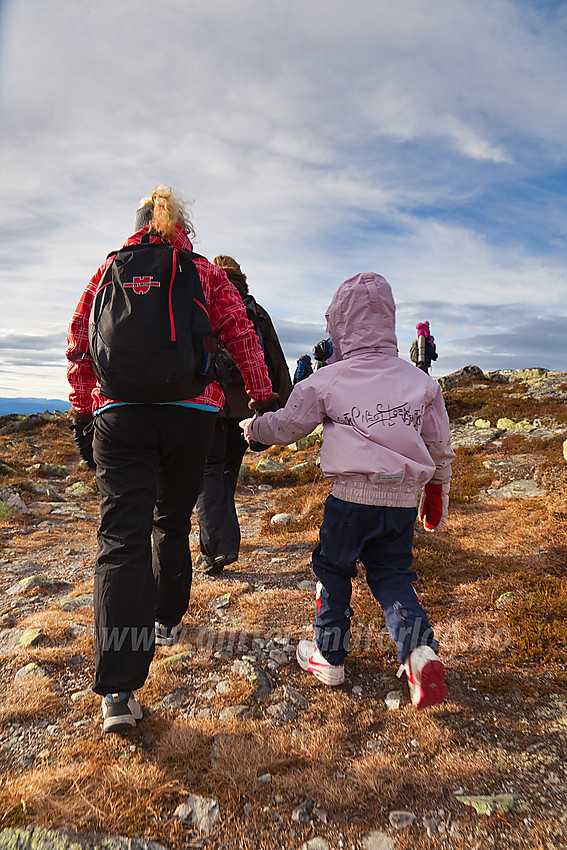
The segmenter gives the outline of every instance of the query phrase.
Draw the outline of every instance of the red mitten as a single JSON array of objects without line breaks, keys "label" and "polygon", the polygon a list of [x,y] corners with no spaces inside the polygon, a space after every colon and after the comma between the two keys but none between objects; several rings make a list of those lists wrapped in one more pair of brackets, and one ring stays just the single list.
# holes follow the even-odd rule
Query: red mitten
[{"label": "red mitten", "polygon": [[418,510],[418,518],[423,521],[425,531],[438,531],[442,529],[446,522],[448,514],[449,494],[449,483],[441,485],[428,483],[423,489]]}]

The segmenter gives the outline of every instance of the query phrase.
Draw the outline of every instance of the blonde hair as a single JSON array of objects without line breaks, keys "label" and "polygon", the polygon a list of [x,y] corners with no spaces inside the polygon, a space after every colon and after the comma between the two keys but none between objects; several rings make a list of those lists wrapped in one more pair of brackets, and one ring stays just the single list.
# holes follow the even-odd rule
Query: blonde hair
[{"label": "blonde hair", "polygon": [[174,237],[176,225],[180,225],[190,237],[194,237],[195,233],[192,223],[185,210],[184,202],[181,197],[174,194],[170,186],[159,184],[153,190],[151,196],[142,198],[139,205],[139,209],[149,206],[153,207],[152,215],[150,223],[150,230],[161,236],[165,240],[169,241]]}]

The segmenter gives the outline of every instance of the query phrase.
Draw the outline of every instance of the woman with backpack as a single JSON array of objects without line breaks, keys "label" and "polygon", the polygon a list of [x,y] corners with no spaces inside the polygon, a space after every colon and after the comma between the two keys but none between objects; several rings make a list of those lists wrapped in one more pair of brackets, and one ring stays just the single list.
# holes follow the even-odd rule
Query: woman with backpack
[{"label": "woman with backpack", "polygon": [[[142,707],[133,693],[145,683],[156,644],[170,645],[178,641],[191,590],[192,568],[189,545],[190,517],[199,492],[218,413],[225,403],[221,386],[214,380],[203,378],[202,389],[191,397],[153,390],[143,402],[121,392],[105,394],[93,369],[93,351],[89,322],[94,304],[100,304],[100,288],[113,293],[121,282],[120,297],[131,300],[131,311],[122,311],[123,318],[140,307],[149,321],[153,316],[147,299],[158,298],[156,309],[164,343],[160,350],[147,350],[147,333],[137,334],[138,394],[143,394],[146,385],[156,386],[155,368],[164,350],[176,355],[181,334],[201,357],[192,374],[205,367],[208,353],[186,330],[186,309],[175,315],[175,304],[189,278],[197,298],[191,298],[192,307],[228,350],[242,374],[252,409],[268,409],[273,390],[260,346],[239,294],[221,269],[191,251],[193,228],[180,201],[167,186],[159,185],[141,203],[136,215],[136,230],[120,251],[103,262],[84,290],[69,325],[67,354],[73,429],[80,434],[79,448],[85,461],[95,464],[101,511],[94,581],[95,675],[93,690],[102,697],[103,732],[120,732],[132,727],[142,718]],[[144,256],[154,246],[156,255],[170,254],[169,272],[157,275],[150,256],[132,275],[136,256]],[[94,436],[90,455],[89,434]],[[159,311],[165,300],[165,314]],[[112,359],[115,351],[105,352]]]},{"label": "woman with backpack", "polygon": [[432,361],[438,360],[434,338],[430,332],[429,321],[426,321],[416,324],[417,338],[412,344],[410,351],[410,357],[417,367],[428,374]]},{"label": "woman with backpack", "polygon": [[[241,536],[234,500],[240,466],[248,445],[238,422],[249,415],[249,397],[241,374],[228,352],[221,350],[219,358],[219,374],[226,400],[216,422],[213,441],[205,466],[202,488],[195,509],[200,528],[200,548],[205,560],[205,573],[212,576],[221,574],[225,566],[238,560]],[[264,357],[274,392],[278,395],[280,405],[285,404],[292,388],[290,376],[284,354],[269,314],[250,294],[246,277],[237,261],[228,255],[219,255],[212,260],[214,265],[224,270],[229,280],[233,283],[242,299],[248,317],[254,326]]]}]

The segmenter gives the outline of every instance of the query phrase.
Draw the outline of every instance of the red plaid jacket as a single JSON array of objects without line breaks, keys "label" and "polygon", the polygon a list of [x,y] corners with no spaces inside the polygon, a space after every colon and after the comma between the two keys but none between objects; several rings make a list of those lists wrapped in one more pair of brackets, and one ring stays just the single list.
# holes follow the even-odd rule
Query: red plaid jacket
[{"label": "red plaid jacket", "polygon": [[[248,318],[240,295],[223,270],[215,266],[205,259],[196,257],[194,262],[200,277],[209,312],[211,325],[221,344],[229,351],[244,379],[246,390],[252,399],[263,401],[270,397],[272,390],[262,351],[252,323]],[[69,399],[72,405],[79,413],[90,414],[115,401],[108,399],[101,394],[92,368],[90,355],[76,361],[72,358],[88,352],[88,327],[90,312],[98,284],[110,260],[106,260],[99,268],[87,285],[74,312],[68,330],[66,355],[69,361],[67,374],[71,389]],[[199,397],[186,400],[192,403],[207,405],[220,409],[224,403],[224,395],[218,382],[211,382]],[[179,250],[192,250],[192,245],[185,231],[179,225],[171,244]],[[139,243],[147,227],[136,233],[126,241],[125,246]],[[150,236],[150,242],[160,242],[159,237]]]}]

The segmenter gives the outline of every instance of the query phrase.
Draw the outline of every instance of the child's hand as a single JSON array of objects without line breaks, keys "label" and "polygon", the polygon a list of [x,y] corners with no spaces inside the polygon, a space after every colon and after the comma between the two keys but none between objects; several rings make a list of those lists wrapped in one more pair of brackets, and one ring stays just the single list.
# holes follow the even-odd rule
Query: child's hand
[{"label": "child's hand", "polygon": [[243,430],[245,439],[248,443],[251,450],[255,452],[260,452],[269,448],[271,446],[256,441],[251,434],[251,425],[254,420],[258,418],[258,413],[253,418],[241,420],[239,424]]},{"label": "child's hand", "polygon": [[449,495],[450,483],[439,485],[429,483],[423,488],[418,510],[418,518],[423,521],[424,529],[429,532],[436,531],[440,531],[445,525],[448,515]]},{"label": "child's hand", "polygon": [[250,417],[252,418],[245,419],[240,421],[239,424],[242,429],[244,433],[244,437],[249,444],[252,438],[250,432],[250,428],[252,423],[256,417]]}]

